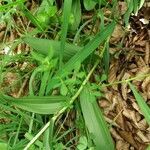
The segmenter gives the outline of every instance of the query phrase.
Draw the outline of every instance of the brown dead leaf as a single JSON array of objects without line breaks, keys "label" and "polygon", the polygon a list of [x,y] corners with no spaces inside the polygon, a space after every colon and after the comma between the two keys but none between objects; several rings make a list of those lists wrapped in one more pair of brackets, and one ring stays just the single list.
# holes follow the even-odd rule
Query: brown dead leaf
[{"label": "brown dead leaf", "polygon": [[[2,87],[4,87],[4,91],[8,94],[14,97],[16,97],[17,94],[19,90],[21,85],[21,80],[19,83],[20,75],[18,73],[8,72],[4,74],[3,75],[3,80]],[[9,88],[9,92],[8,90]]]},{"label": "brown dead leaf", "polygon": [[122,138],[133,146],[137,149],[138,149],[138,146],[133,137],[135,136],[131,133],[133,132],[129,132],[120,130],[119,131],[118,130],[119,134]]},{"label": "brown dead leaf", "polygon": [[[125,100],[127,100],[127,96],[128,90],[127,86],[128,86],[127,82],[125,82],[121,84],[121,89],[122,95]],[[123,77],[122,80],[125,80],[130,78],[132,76],[130,74],[126,72]]]},{"label": "brown dead leaf", "polygon": [[145,57],[144,60],[145,58],[145,63],[148,65],[150,61],[150,42],[146,42],[145,51]]},{"label": "brown dead leaf", "polygon": [[[144,76],[150,73],[150,68],[147,66],[143,66],[145,67],[140,67],[137,72],[136,75],[137,78],[133,81],[137,80],[135,81],[141,81],[146,77]],[[138,77],[139,77],[139,78],[138,79]]]},{"label": "brown dead leaf", "polygon": [[137,41],[136,40],[135,45],[138,46],[144,47],[146,42],[146,40],[142,40],[144,41]]},{"label": "brown dead leaf", "polygon": [[150,143],[149,139],[139,130],[137,133],[137,134],[142,141],[142,142],[146,143]]},{"label": "brown dead leaf", "polygon": [[132,121],[133,121],[133,122],[138,128],[138,125],[135,112],[134,110],[129,110],[131,109],[124,108],[123,115]]},{"label": "brown dead leaf", "polygon": [[147,87],[147,98],[150,99],[150,82],[149,85]]},{"label": "brown dead leaf", "polygon": [[116,42],[120,41],[120,39],[124,36],[124,32],[122,26],[118,24],[115,26],[115,27],[114,31],[110,40],[111,43],[118,43]]},{"label": "brown dead leaf", "polygon": [[105,120],[110,124],[115,127],[120,128],[120,126],[113,120],[105,116],[104,115]]},{"label": "brown dead leaf", "polygon": [[125,128],[125,123],[124,125],[125,121],[124,123],[124,118],[122,114],[123,109],[121,110],[120,111],[120,107],[117,106],[116,111],[117,111],[117,115],[114,119],[119,126],[123,129]]},{"label": "brown dead leaf", "polygon": [[4,30],[6,27],[6,23],[4,22],[2,23],[0,23],[0,31]]},{"label": "brown dead leaf", "polygon": [[116,143],[116,150],[129,150],[130,144],[122,140],[117,140]]},{"label": "brown dead leaf", "polygon": [[110,106],[110,102],[104,99],[102,99],[98,101],[99,105],[101,108],[105,108]]},{"label": "brown dead leaf", "polygon": [[150,76],[149,76],[145,78],[141,86],[143,91],[146,91],[147,87],[150,82]]},{"label": "brown dead leaf", "polygon": [[125,13],[127,10],[127,3],[125,2],[119,1],[118,4],[119,2],[119,7],[120,13],[121,15],[125,14]]},{"label": "brown dead leaf", "polygon": [[136,62],[137,62],[138,67],[141,68],[145,67],[146,65],[146,64],[143,58],[141,57],[139,57]]},{"label": "brown dead leaf", "polygon": [[116,75],[118,67],[118,61],[116,61],[112,62],[112,64],[110,66],[109,74],[108,81],[110,83],[114,82],[116,79]]},{"label": "brown dead leaf", "polygon": [[1,31],[0,34],[0,40],[1,42],[5,33],[5,31]]},{"label": "brown dead leaf", "polygon": [[110,131],[112,135],[115,139],[116,141],[121,140],[123,140],[120,136],[113,127],[112,129],[111,127]]},{"label": "brown dead leaf", "polygon": [[145,131],[147,129],[148,125],[145,119],[143,119],[139,121],[138,124],[139,129]]}]

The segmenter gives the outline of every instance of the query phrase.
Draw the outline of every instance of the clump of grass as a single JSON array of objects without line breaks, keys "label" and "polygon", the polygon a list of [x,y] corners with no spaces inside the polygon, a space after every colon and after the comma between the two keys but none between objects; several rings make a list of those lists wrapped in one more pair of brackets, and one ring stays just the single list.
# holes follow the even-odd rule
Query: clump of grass
[{"label": "clump of grass", "polygon": [[[120,17],[118,13],[105,17],[105,13],[102,8],[108,8],[112,13],[117,6],[116,0],[111,2],[103,1],[89,1],[84,0],[83,2],[79,0],[73,1],[64,0],[60,8],[57,8],[59,2],[51,0],[43,0],[41,4],[35,3],[32,7],[23,0],[13,2],[9,1],[0,7],[0,15],[4,17],[9,9],[9,19],[17,17],[22,25],[13,24],[12,27],[20,36],[18,40],[10,46],[10,52],[2,57],[0,61],[1,65],[0,70],[1,74],[8,72],[17,72],[20,76],[17,80],[21,81],[22,85],[17,93],[17,99],[9,95],[16,95],[3,90],[0,94],[0,117],[5,119],[3,124],[0,125],[0,146],[3,149],[29,149],[33,150],[40,149],[76,149],[80,150],[91,149],[114,149],[114,144],[107,125],[102,113],[99,109],[95,96],[99,96],[97,90],[96,82],[92,88],[91,79],[97,66],[102,66],[102,73],[106,78],[102,81],[107,81],[110,60],[109,53],[109,40]],[[124,21],[127,27],[130,14],[134,11],[135,14],[140,6],[131,4],[124,16]],[[30,48],[29,53],[25,48],[21,48],[21,54],[15,53],[15,48],[20,44],[27,44]],[[141,99],[131,84],[130,86],[137,99],[142,108],[148,107],[144,104],[138,99]],[[67,122],[71,119],[73,109],[75,113],[74,121],[70,122],[74,125],[66,126]],[[89,12],[93,12],[89,19],[85,20],[86,16]],[[144,115],[148,119],[148,113],[143,110]],[[81,120],[81,125],[77,125],[77,120]],[[3,83],[3,77],[0,77],[0,83]],[[27,66],[23,68],[24,61]],[[16,9],[16,13],[12,10]],[[94,122],[90,123],[92,119]],[[95,93],[91,93],[95,90]],[[90,28],[87,27],[89,24]]]}]

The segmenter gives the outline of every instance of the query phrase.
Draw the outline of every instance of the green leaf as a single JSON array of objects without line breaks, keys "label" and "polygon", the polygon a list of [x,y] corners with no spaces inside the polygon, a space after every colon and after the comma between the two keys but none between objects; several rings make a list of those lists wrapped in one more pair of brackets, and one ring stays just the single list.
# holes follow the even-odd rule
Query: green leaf
[{"label": "green leaf", "polygon": [[74,0],[72,3],[72,9],[71,9],[73,16],[73,22],[70,26],[71,31],[72,30],[76,30],[78,27],[80,23],[81,19],[81,5],[80,0]]},{"label": "green leaf", "polygon": [[105,150],[103,149],[110,150],[114,150],[114,147],[112,139],[106,123],[104,119],[103,115],[99,108],[95,97],[90,90],[86,87],[85,87],[81,93],[80,96],[80,102],[83,115],[85,122],[87,128],[89,133],[93,135],[93,141],[95,145],[95,150]]},{"label": "green leaf", "polygon": [[144,4],[145,0],[140,0],[139,9],[141,9],[141,8]]},{"label": "green leaf", "polygon": [[110,59],[109,48],[109,42],[108,41],[105,43],[105,47],[103,48],[105,48],[103,56],[103,62],[105,73],[107,76],[108,78],[109,68]]},{"label": "green leaf", "polygon": [[62,69],[58,71],[57,76],[61,77],[66,73],[69,71],[70,71],[75,67],[77,63],[82,63],[96,48],[110,36],[111,36],[111,35],[113,31],[115,26],[115,22],[113,22],[107,26],[104,30],[96,35],[95,38],[92,39],[84,48],[79,51],[64,65]]},{"label": "green leaf", "polygon": [[64,83],[63,82],[60,88],[60,91],[61,95],[66,96],[68,92],[68,89]]},{"label": "green leaf", "polygon": [[44,31],[44,29],[42,25],[34,15],[32,15],[32,14],[24,5],[22,10],[26,17],[37,27],[40,31]]},{"label": "green leaf", "polygon": [[127,27],[129,22],[129,18],[133,10],[133,4],[134,6],[133,1],[134,0],[130,0],[128,3],[128,8],[124,16],[125,27],[126,26]]},{"label": "green leaf", "polygon": [[139,106],[141,111],[149,125],[150,125],[150,108],[146,103],[143,97],[139,94],[137,90],[134,86],[134,84],[133,86],[130,82],[128,83],[132,91],[137,102]]},{"label": "green leaf", "polygon": [[117,23],[113,22],[112,23],[105,27],[106,28],[96,35],[95,38],[94,38],[83,48],[74,55],[63,67],[63,68],[58,71],[54,78],[50,81],[52,83],[47,86],[47,93],[52,89],[54,85],[58,83],[60,78],[61,78],[65,75],[70,71],[74,69],[74,68],[78,63],[82,63],[96,48],[110,36],[111,36],[112,33],[116,24]]},{"label": "green leaf", "polygon": [[8,150],[9,147],[7,143],[1,142],[0,143],[0,150]]},{"label": "green leaf", "polygon": [[69,103],[69,98],[62,96],[35,96],[29,97],[17,98],[13,98],[9,96],[3,95],[2,97],[11,104],[27,111],[28,111],[41,114],[53,114],[57,112],[64,107],[67,103],[68,101]]},{"label": "green leaf", "polygon": [[150,150],[150,145],[148,145],[148,148],[147,146],[146,150]]},{"label": "green leaf", "polygon": [[[25,136],[26,139],[31,140],[32,140],[33,137],[30,133],[26,132],[24,136]],[[43,143],[38,140],[34,143],[34,144],[39,147],[43,147]]]},{"label": "green leaf", "polygon": [[[47,56],[50,52],[53,56],[54,53],[54,57],[59,57],[60,53],[60,44],[61,42],[59,41],[44,39],[35,38],[31,37],[25,37],[21,39],[35,50],[40,53]],[[81,47],[71,44],[66,43],[65,45],[64,54],[64,60],[67,61],[73,56],[80,50],[81,50]]]},{"label": "green leaf", "polygon": [[77,149],[80,150],[85,150],[86,149],[88,145],[87,138],[85,136],[81,136],[79,139],[79,144],[78,142]]},{"label": "green leaf", "polygon": [[62,64],[64,63],[62,63],[64,55],[64,51],[66,42],[67,33],[69,21],[69,18],[71,14],[71,10],[72,0],[64,0],[63,16],[63,20],[61,32],[61,39],[60,52],[59,57],[60,55],[60,67],[62,67]]},{"label": "green leaf", "polygon": [[100,19],[100,29],[103,30],[104,28],[104,14],[102,10],[99,10],[98,13],[98,15]]},{"label": "green leaf", "polygon": [[16,0],[18,1],[7,3],[9,4],[4,5],[0,5],[0,12],[3,12],[7,10],[7,9],[11,9],[10,8],[20,4],[22,4],[26,1],[24,0]]},{"label": "green leaf", "polygon": [[89,11],[90,10],[91,10],[95,7],[96,3],[95,1],[91,0],[84,0],[84,5],[85,9]]}]

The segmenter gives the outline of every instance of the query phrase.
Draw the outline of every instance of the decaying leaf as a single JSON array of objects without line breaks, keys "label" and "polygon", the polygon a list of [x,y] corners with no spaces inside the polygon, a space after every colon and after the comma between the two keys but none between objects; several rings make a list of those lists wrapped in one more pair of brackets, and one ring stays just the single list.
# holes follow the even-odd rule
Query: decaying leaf
[{"label": "decaying leaf", "polygon": [[118,140],[116,143],[116,150],[129,150],[130,144],[122,140]]},{"label": "decaying leaf", "polygon": [[145,51],[145,63],[148,65],[150,62],[150,42],[146,42]]},{"label": "decaying leaf", "polygon": [[[128,88],[126,87],[128,87],[127,82],[123,82],[125,83],[122,83],[121,87],[122,95],[125,100],[127,100],[127,98]],[[122,79],[122,80],[126,80],[130,78],[131,75],[129,73],[125,73]]]},{"label": "decaying leaf", "polygon": [[117,43],[119,41],[121,41],[119,40],[123,37],[124,33],[123,29],[121,25],[117,24],[115,28],[111,38],[110,41],[110,42],[115,43]]}]

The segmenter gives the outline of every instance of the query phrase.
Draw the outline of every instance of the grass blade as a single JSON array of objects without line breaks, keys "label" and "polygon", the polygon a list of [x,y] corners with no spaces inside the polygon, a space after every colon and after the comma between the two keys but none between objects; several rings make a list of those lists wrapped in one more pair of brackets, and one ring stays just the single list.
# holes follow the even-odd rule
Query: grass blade
[{"label": "grass blade", "polygon": [[70,27],[72,31],[75,31],[78,27],[80,23],[81,19],[81,5],[80,0],[76,0],[72,2],[72,13],[74,21],[73,22],[71,25],[71,27]]},{"label": "grass blade", "polygon": [[149,107],[144,100],[144,98],[139,94],[137,90],[134,86],[134,85],[129,82],[128,85],[129,83],[130,88],[132,91],[137,102],[139,106],[141,111],[149,125],[150,125],[150,108]]},{"label": "grass blade", "polygon": [[133,10],[133,0],[131,0],[127,3],[128,7],[126,8],[128,8],[125,14],[124,13],[124,18],[125,26],[128,27],[129,21],[130,16]]},{"label": "grass blade", "polygon": [[80,96],[80,102],[82,111],[86,126],[87,126],[89,133],[90,133],[94,136],[93,139],[94,143],[96,147],[96,150],[104,150],[102,149],[114,150],[114,147],[112,139],[106,123],[103,117],[103,115],[99,108],[95,97],[90,90],[86,88],[88,87],[85,87]]},{"label": "grass blade", "polygon": [[60,50],[60,66],[59,67],[63,66],[62,65],[63,58],[64,54],[65,45],[67,33],[69,21],[70,13],[71,15],[71,10],[72,0],[66,0],[64,1],[63,16],[62,30],[61,33],[61,43],[60,47],[61,45]]},{"label": "grass blade", "polygon": [[105,48],[103,55],[103,62],[105,73],[107,76],[108,78],[109,68],[110,59],[109,48],[109,43],[108,40],[105,44],[104,50]]},{"label": "grass blade", "polygon": [[82,63],[95,49],[111,35],[114,29],[116,23],[114,22],[112,22],[112,23],[105,27],[106,28],[96,35],[94,39],[89,42],[86,46],[79,51],[64,65],[62,69],[59,70],[55,77],[51,80],[51,85],[50,83],[47,87],[46,93],[47,93],[52,89],[54,85],[58,83],[59,79],[65,75],[67,73],[73,69],[77,63]]},{"label": "grass blade", "polygon": [[45,31],[44,30],[40,23],[36,18],[33,14],[32,16],[32,13],[24,6],[23,10],[22,10],[27,18],[41,31]]},{"label": "grass blade", "polygon": [[96,35],[94,39],[89,42],[84,48],[79,51],[64,65],[63,69],[60,70],[57,75],[61,77],[67,72],[72,70],[77,63],[82,63],[95,49],[111,35],[113,31],[115,26],[115,22],[112,22],[111,24],[107,26],[104,30]]},{"label": "grass blade", "polygon": [[3,94],[3,98],[11,104],[27,111],[28,111],[41,114],[53,114],[57,112],[64,107],[67,102],[68,101],[69,101],[67,97],[61,96],[36,96],[20,98],[14,98],[4,95]]}]

